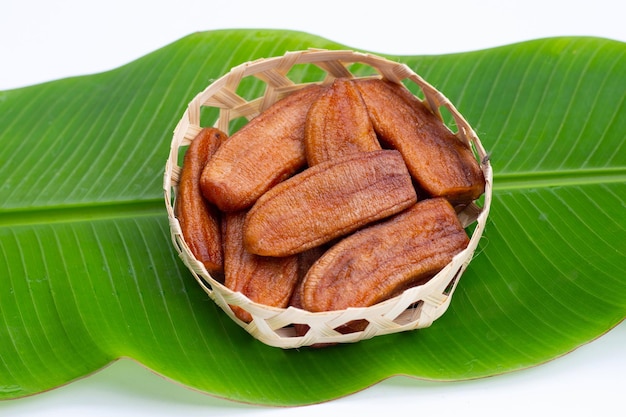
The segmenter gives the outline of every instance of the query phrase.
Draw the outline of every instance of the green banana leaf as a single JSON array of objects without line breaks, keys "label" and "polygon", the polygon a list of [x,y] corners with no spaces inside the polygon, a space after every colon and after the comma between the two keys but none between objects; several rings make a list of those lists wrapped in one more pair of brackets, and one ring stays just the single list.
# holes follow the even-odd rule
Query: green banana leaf
[{"label": "green banana leaf", "polygon": [[189,101],[210,82],[242,62],[306,48],[346,49],[350,47],[304,33],[274,30],[227,30],[193,34],[113,71],[56,81],[0,93],[0,399],[18,398],[48,390],[99,370],[119,357],[130,357],[163,376],[197,390],[228,399],[266,405],[296,405],[316,403],[348,395],[397,374],[442,381],[486,377],[538,365],[562,355],[602,335],[626,317],[626,44],[599,38],[556,38],[536,40],[482,51],[438,56],[387,56],[407,64],[446,95],[474,127],[491,156],[494,172],[494,199],[487,227],[477,254],[461,280],[448,311],[429,328],[329,348],[284,350],[263,345],[231,321],[198,286],[172,247],[162,193],[162,177],[173,129]]}]

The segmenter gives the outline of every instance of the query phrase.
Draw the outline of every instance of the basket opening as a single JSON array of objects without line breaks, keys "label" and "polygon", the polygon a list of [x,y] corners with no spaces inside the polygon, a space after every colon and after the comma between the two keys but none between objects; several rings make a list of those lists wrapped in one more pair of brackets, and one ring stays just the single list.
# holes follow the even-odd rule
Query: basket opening
[{"label": "basket opening", "polygon": [[208,106],[200,106],[200,126],[205,127],[214,126],[216,123],[220,115],[220,109],[216,107]]},{"label": "basket opening", "polygon": [[244,77],[240,80],[235,92],[235,93],[247,101],[251,101],[263,95],[266,84],[260,80],[254,77]]},{"label": "basket opening", "polygon": [[293,323],[292,327],[294,331],[294,336],[300,337],[306,335],[310,329],[310,326],[306,324],[298,323]]},{"label": "basket opening", "polygon": [[399,325],[405,325],[414,322],[419,319],[424,301],[420,300],[411,305],[394,319],[393,322]]},{"label": "basket opening", "polygon": [[439,106],[438,111],[440,117],[445,125],[450,131],[456,135],[459,131],[456,121],[452,114],[447,107],[443,106]]},{"label": "basket opening", "polygon": [[337,327],[333,329],[342,334],[347,334],[361,332],[367,328],[370,323],[367,319],[359,319],[358,320],[354,320]]},{"label": "basket opening", "polygon": [[[333,329],[335,331],[341,334],[346,334],[362,332],[370,325],[369,321],[365,319],[356,319],[348,322]],[[310,329],[310,326],[307,324],[293,323],[295,324],[279,329],[282,335],[288,335],[297,337],[301,337],[306,336]]]},{"label": "basket opening", "polygon": [[229,121],[229,136],[231,136],[249,122],[248,118],[241,116],[243,117],[236,117]]},{"label": "basket opening", "polygon": [[177,164],[182,167],[184,161],[184,157],[189,145],[184,145],[179,147],[177,157]]},{"label": "basket opening", "polygon": [[460,267],[456,272],[452,279],[448,284],[444,290],[443,293],[444,295],[448,296],[451,294],[456,282],[461,275],[464,267]]},{"label": "basket opening", "polygon": [[421,101],[424,101],[426,96],[425,95],[422,88],[418,85],[408,79],[402,79],[402,84],[414,95]]},{"label": "basket opening", "polygon": [[285,75],[291,80],[295,83],[299,83],[320,82],[326,78],[327,72],[318,66],[306,63],[293,65]]},{"label": "basket opening", "polygon": [[294,326],[286,326],[275,330],[274,329],[274,333],[280,338],[290,338],[297,337],[301,336],[294,330]]},{"label": "basket opening", "polygon": [[213,291],[213,287],[211,283],[203,277],[202,276],[198,276],[198,278],[201,282],[201,283],[207,290],[212,291]]},{"label": "basket opening", "polygon": [[351,73],[358,77],[377,76],[381,74],[375,69],[371,66],[367,64],[357,62],[349,65],[347,67]]}]

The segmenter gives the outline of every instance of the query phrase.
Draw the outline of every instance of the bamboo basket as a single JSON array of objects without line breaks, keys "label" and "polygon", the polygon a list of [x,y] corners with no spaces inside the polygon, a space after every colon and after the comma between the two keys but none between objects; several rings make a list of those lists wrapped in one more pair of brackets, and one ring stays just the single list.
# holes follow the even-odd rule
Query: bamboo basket
[{"label": "bamboo basket", "polygon": [[[226,74],[213,82],[190,102],[175,129],[164,175],[164,196],[173,244],[191,273],[205,292],[227,315],[255,338],[268,345],[286,349],[312,345],[355,342],[376,336],[428,327],[446,311],[462,274],[472,259],[486,224],[492,197],[492,171],[488,156],[479,139],[469,124],[446,97],[405,65],[375,55],[345,50],[309,50],[289,52],[282,56],[247,62],[233,68]],[[441,109],[447,109],[456,128],[450,128],[460,140],[471,145],[487,182],[482,200],[469,205],[458,215],[464,228],[475,222],[468,247],[460,253],[442,270],[425,284],[408,289],[396,297],[367,308],[350,308],[346,310],[314,313],[295,308],[275,308],[253,302],[241,293],[231,291],[209,274],[202,263],[195,258],[187,246],[174,211],[183,150],[203,127],[201,120],[203,112],[213,113],[215,120],[204,122],[232,136],[236,119],[251,119],[281,98],[312,83],[329,84],[338,77],[362,78],[367,77],[380,77],[396,82],[401,82],[410,89],[438,116],[442,117]],[[361,332],[342,334],[333,329],[355,320],[367,320],[368,326]],[[291,76],[293,67],[310,68],[294,73],[319,74],[318,80],[304,82],[295,82]],[[250,313],[253,318],[249,324],[239,320],[231,310],[230,305],[241,307]],[[294,324],[305,324],[310,327],[304,336],[295,335]],[[242,87],[255,84],[255,91],[264,91],[257,97],[243,97],[251,92]]]}]

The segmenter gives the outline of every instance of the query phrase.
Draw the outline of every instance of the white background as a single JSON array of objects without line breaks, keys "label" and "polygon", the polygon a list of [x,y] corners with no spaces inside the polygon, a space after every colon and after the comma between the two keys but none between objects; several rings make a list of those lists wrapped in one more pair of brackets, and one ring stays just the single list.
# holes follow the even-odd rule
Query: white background
[{"label": "white background", "polygon": [[[64,77],[104,71],[129,62],[195,31],[230,28],[276,28],[300,30],[319,35],[355,48],[361,48],[374,52],[405,54],[439,54],[480,49],[537,38],[566,35],[597,36],[626,41],[625,5],[621,0],[517,1],[362,1],[319,0],[306,2],[265,0],[261,1],[224,0],[219,2],[179,0],[173,1],[52,1],[0,0],[0,91]],[[481,380],[456,383],[432,383],[405,377],[393,377],[359,393],[323,404],[296,408],[270,408],[239,404],[192,391],[159,377],[130,360],[121,360],[101,372],[52,391],[23,399],[0,402],[0,416],[152,416],[266,416],[297,415],[301,416],[338,415],[459,415],[625,415],[626,361],[626,322],[609,333],[563,357],[535,368]]]}]

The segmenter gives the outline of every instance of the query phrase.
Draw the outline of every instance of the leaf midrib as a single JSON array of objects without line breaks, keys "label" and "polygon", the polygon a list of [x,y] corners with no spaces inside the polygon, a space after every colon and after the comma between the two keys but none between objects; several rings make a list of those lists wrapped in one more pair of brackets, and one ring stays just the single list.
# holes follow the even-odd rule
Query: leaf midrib
[{"label": "leaf midrib", "polygon": [[[151,198],[146,200],[104,202],[93,204],[71,204],[63,205],[5,209],[0,211],[0,227],[90,221],[147,216],[164,216],[164,202],[162,198]],[[528,171],[513,173],[502,173],[495,175],[493,189],[499,191],[553,187],[626,182],[626,167],[585,169],[534,172]]]},{"label": "leaf midrib", "polygon": [[504,173],[494,174],[494,180],[493,189],[497,190],[532,189],[550,187],[613,183],[626,182],[626,166],[622,167],[615,167],[584,169],[544,171],[535,172],[531,171],[526,171],[511,173]]},{"label": "leaf midrib", "polygon": [[161,197],[139,201],[107,202],[92,204],[71,204],[48,207],[19,208],[0,211],[0,227],[6,227],[42,224],[86,222],[111,219],[130,218],[149,216],[164,216],[164,201]]}]

